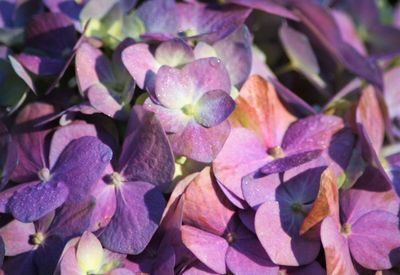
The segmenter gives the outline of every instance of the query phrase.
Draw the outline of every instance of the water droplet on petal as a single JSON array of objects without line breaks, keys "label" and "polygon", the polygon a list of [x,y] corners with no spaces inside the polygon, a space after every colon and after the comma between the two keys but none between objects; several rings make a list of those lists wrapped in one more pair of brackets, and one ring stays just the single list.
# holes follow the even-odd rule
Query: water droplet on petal
[{"label": "water droplet on petal", "polygon": [[210,61],[209,62],[211,66],[216,67],[220,64],[221,60],[217,58],[210,58]]}]

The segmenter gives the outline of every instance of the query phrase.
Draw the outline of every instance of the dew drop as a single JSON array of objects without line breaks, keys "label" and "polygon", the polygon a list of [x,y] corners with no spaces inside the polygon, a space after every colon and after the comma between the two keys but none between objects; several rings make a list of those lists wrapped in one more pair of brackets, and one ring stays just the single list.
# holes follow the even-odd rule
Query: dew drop
[{"label": "dew drop", "polygon": [[210,58],[210,61],[209,62],[211,66],[216,67],[221,63],[221,60],[217,58]]}]

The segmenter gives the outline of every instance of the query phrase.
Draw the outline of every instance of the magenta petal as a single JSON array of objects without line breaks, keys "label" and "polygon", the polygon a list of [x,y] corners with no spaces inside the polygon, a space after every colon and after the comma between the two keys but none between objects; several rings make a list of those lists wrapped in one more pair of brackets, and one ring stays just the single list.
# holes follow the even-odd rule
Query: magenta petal
[{"label": "magenta petal", "polygon": [[186,126],[188,122],[191,118],[183,113],[181,109],[169,109],[163,106],[154,103],[152,99],[148,97],[144,104],[144,108],[147,110],[155,113],[163,128],[167,133],[175,133],[183,131]]},{"label": "magenta petal", "polygon": [[75,61],[76,63],[76,72],[77,80],[81,93],[85,94],[88,88],[93,85],[97,83],[111,83],[113,80],[113,75],[110,61],[107,58],[100,50],[87,43],[81,44],[76,53]]},{"label": "magenta petal", "polygon": [[251,47],[252,43],[252,38],[247,26],[243,26],[225,38],[217,42],[213,45],[218,57],[222,60],[228,72],[231,79],[232,85],[241,85],[248,77],[250,73],[252,60],[252,51]]},{"label": "magenta petal", "polygon": [[111,250],[119,253],[138,254],[144,250],[158,227],[165,205],[165,201],[161,193],[149,183],[136,181],[137,182],[127,182],[118,190],[117,197],[117,209],[112,219],[100,236],[100,240],[105,247]]},{"label": "magenta petal", "polygon": [[243,195],[246,201],[253,209],[257,209],[261,204],[267,201],[272,201],[277,200],[275,196],[277,187],[282,183],[280,179],[279,174],[273,174],[266,176],[258,172],[251,173],[243,177],[241,187],[242,187]]},{"label": "magenta petal", "polygon": [[175,167],[173,154],[167,138],[160,123],[157,119],[154,113],[150,112],[140,106],[136,106],[132,109],[119,163],[119,170],[128,181],[145,181],[157,186],[162,190],[168,187],[172,180]]},{"label": "magenta petal", "polygon": [[1,228],[0,229],[0,235],[4,243],[5,247],[5,256],[14,256],[34,249],[34,245],[29,243],[30,234],[31,235],[35,234],[35,227],[33,223],[23,223],[17,220],[14,220],[9,223]]},{"label": "magenta petal", "polygon": [[219,182],[241,199],[244,199],[242,191],[241,182],[243,177],[258,169],[268,162],[269,158],[266,152],[266,149],[262,143],[253,132],[244,128],[233,128],[222,149],[213,163],[213,168],[215,175]]},{"label": "magenta petal", "polygon": [[329,217],[325,218],[321,225],[321,239],[325,252],[326,266],[328,274],[346,274],[353,275],[357,274],[354,268],[348,245],[348,239],[340,233],[340,225],[332,217],[328,216]]},{"label": "magenta petal", "polygon": [[11,199],[8,206],[12,215],[17,219],[23,222],[31,222],[37,220],[63,204],[68,196],[68,189],[63,182],[51,181],[50,182],[40,183],[34,186],[16,192]]},{"label": "magenta petal", "polygon": [[235,240],[228,249],[226,257],[226,262],[229,269],[234,274],[240,275],[253,274],[277,274],[279,267],[272,263],[263,247],[261,245],[256,236],[249,232],[243,228],[239,228],[236,232]]},{"label": "magenta petal", "polygon": [[228,121],[226,121],[212,128],[206,128],[192,121],[187,126],[183,132],[169,135],[169,137],[174,153],[178,155],[183,155],[200,162],[209,163],[213,161],[221,150],[230,132],[230,125]]},{"label": "magenta petal", "polygon": [[216,272],[222,274],[226,274],[226,268],[225,259],[228,248],[228,242],[224,239],[218,236],[196,228],[191,226],[184,225],[182,228],[182,240],[186,247],[201,261],[210,268]]},{"label": "magenta petal", "polygon": [[197,122],[205,127],[213,127],[221,123],[228,118],[228,117],[233,111],[235,107],[235,103],[228,93],[224,91],[218,90],[214,90],[206,93],[196,102],[195,109],[195,113],[194,117]]},{"label": "magenta petal", "polygon": [[137,84],[141,89],[148,88],[154,89],[154,85],[155,75],[160,65],[156,60],[150,51],[148,44],[140,43],[128,47],[122,51],[122,60],[124,65]]},{"label": "magenta petal", "polygon": [[319,253],[320,247],[319,241],[311,241],[298,236],[292,237],[282,228],[281,219],[282,211],[278,202],[267,201],[259,207],[256,213],[255,226],[257,235],[262,245],[267,252],[273,262],[276,264],[292,266],[297,266],[311,263],[316,258]]},{"label": "magenta petal", "polygon": [[377,210],[368,213],[360,217],[352,226],[350,235],[348,239],[351,253],[355,260],[364,267],[369,269],[378,270],[388,269],[400,263],[400,239],[399,218],[395,215],[391,213]]},{"label": "magenta petal", "polygon": [[112,91],[108,89],[102,84],[93,84],[87,91],[87,96],[91,105],[99,111],[113,118],[121,119],[125,119],[128,115],[126,109],[125,111],[124,106],[121,101],[118,97],[120,97]]}]

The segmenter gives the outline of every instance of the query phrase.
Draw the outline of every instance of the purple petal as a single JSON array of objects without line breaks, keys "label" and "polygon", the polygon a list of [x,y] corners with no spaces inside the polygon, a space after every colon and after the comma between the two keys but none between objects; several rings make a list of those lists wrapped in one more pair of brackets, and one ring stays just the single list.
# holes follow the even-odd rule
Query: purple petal
[{"label": "purple petal", "polygon": [[57,213],[52,224],[49,232],[53,235],[59,236],[65,240],[69,239],[72,237],[80,235],[85,231],[89,229],[90,224],[93,211],[95,207],[95,202],[93,198],[89,197],[87,199],[72,203],[67,204],[66,202]]},{"label": "purple petal", "polygon": [[279,29],[279,37],[290,60],[290,64],[297,70],[309,79],[317,88],[322,89],[326,87],[326,85],[319,75],[320,71],[317,59],[312,48],[309,40],[303,33],[299,32],[292,28],[285,22]]},{"label": "purple petal", "polygon": [[83,95],[86,93],[88,88],[95,84],[100,83],[111,83],[113,80],[113,75],[110,62],[104,54],[98,49],[87,43],[82,43],[78,49],[76,53],[75,61],[76,63],[76,71],[77,79],[80,91]]},{"label": "purple petal", "polygon": [[376,63],[367,59],[361,55],[351,46],[344,41],[340,33],[340,31],[333,17],[328,10],[318,5],[317,3],[300,1],[293,1],[293,8],[295,13],[306,27],[309,29],[320,42],[331,54],[334,57],[352,72],[366,79],[375,85],[381,88],[383,87],[382,73]]},{"label": "purple petal", "polygon": [[227,2],[239,5],[244,5],[242,6],[253,8],[251,9],[256,9],[279,16],[294,20],[298,20],[297,16],[289,10],[282,4],[276,3],[276,1],[272,0],[230,0]]},{"label": "purple petal", "polygon": [[[178,31],[189,31],[189,36],[193,36],[204,42],[213,43],[224,38],[236,30],[241,25],[242,25],[252,10],[232,5],[231,6],[227,5],[218,9],[212,9],[203,4],[195,3],[181,3],[176,4],[179,21]],[[190,30],[194,31],[194,33],[190,33]]]},{"label": "purple petal", "polygon": [[173,67],[178,67],[186,64],[194,60],[194,54],[192,48],[181,39],[174,39],[172,40],[166,41],[160,44],[157,48],[154,55],[157,62],[161,65],[167,65]]},{"label": "purple petal", "polygon": [[157,73],[156,82],[156,96],[160,103],[166,107],[171,108],[181,108],[187,104],[193,104],[204,94],[209,91],[216,90],[222,90],[229,94],[231,89],[231,85],[228,73],[220,60],[213,57],[211,58],[205,58],[194,61],[186,65],[180,70],[165,66],[161,67]]},{"label": "purple petal", "polygon": [[243,177],[258,169],[270,159],[266,152],[266,148],[264,146],[254,133],[244,128],[233,128],[222,149],[213,163],[213,168],[215,175],[219,182],[241,199],[244,199],[242,191],[241,182]]},{"label": "purple petal", "polygon": [[18,191],[22,190],[26,188],[32,187],[38,184],[40,182],[38,181],[34,181],[32,182],[31,182],[23,184],[19,184],[17,185],[2,191],[0,194],[0,213],[8,213],[9,211],[8,204],[13,195]]},{"label": "purple petal", "polygon": [[384,73],[384,82],[385,86],[384,93],[385,102],[386,102],[390,118],[393,119],[397,117],[400,117],[400,111],[397,107],[399,106],[400,102],[400,95],[398,91],[398,82],[400,78],[400,67],[396,67]]},{"label": "purple petal", "polygon": [[44,51],[54,56],[62,56],[67,50],[71,51],[76,43],[76,32],[71,20],[68,17],[61,13],[41,13],[34,16],[27,26],[26,32],[27,42],[30,46]]},{"label": "purple petal", "polygon": [[256,233],[262,245],[275,264],[294,266],[304,265],[312,262],[316,258],[319,253],[320,247],[319,241],[315,241],[307,240],[301,237],[291,237],[282,227],[282,222],[280,216],[283,215],[282,210],[277,202],[266,202],[258,208],[255,220]]},{"label": "purple petal", "polygon": [[323,275],[327,274],[324,268],[322,268],[320,264],[316,261],[314,261],[314,262],[308,265],[294,268],[288,268],[288,269],[284,271],[287,272],[288,275],[306,275],[310,274],[317,275]]},{"label": "purple petal", "polygon": [[79,15],[83,6],[85,5],[87,1],[82,1],[79,3],[75,1],[67,0],[45,0],[44,2],[51,12],[56,13],[62,13],[70,18],[74,23],[76,27],[80,25],[79,19]]},{"label": "purple petal", "polygon": [[69,195],[67,201],[69,203],[77,202],[81,201],[89,195],[94,185],[100,178],[104,170],[112,158],[112,152],[110,148],[95,137],[85,136],[70,142],[69,144],[60,155],[52,171],[54,179],[62,180],[69,189]]},{"label": "purple petal", "polygon": [[174,172],[174,158],[167,138],[159,122],[153,113],[147,111],[141,107],[136,106],[132,109],[125,140],[123,146],[119,164],[119,169],[125,178],[130,181],[145,181],[160,187],[161,189],[165,189],[171,183]]},{"label": "purple petal", "polygon": [[278,272],[279,267],[272,263],[264,249],[261,245],[256,236],[252,234],[241,228],[236,233],[235,240],[228,249],[226,257],[226,262],[229,270],[235,274],[241,275],[250,274],[274,274]]},{"label": "purple petal", "polygon": [[367,213],[374,210],[381,210],[390,212],[397,215],[399,208],[399,199],[395,191],[390,186],[390,189],[382,189],[381,184],[391,184],[387,182],[387,176],[377,169],[368,167],[363,174],[352,188],[341,193],[341,207],[343,214],[343,220],[350,223],[355,222],[358,218]]},{"label": "purple petal", "polygon": [[43,56],[34,55],[22,53],[17,56],[17,60],[27,69],[31,72],[36,75],[45,76],[54,75],[60,73],[65,65],[65,61],[62,59],[54,58]]},{"label": "purple petal", "polygon": [[335,222],[334,218],[329,216],[322,222],[321,229],[321,239],[323,247],[324,247],[326,263],[327,274],[350,274],[355,275],[357,273],[354,268],[348,245],[348,240],[345,236],[340,233],[340,225]]},{"label": "purple petal", "polygon": [[33,223],[23,223],[17,220],[13,220],[13,221],[0,228],[0,235],[4,243],[5,249],[5,256],[14,256],[34,249],[34,245],[30,244],[30,236],[36,233],[35,231],[35,227]]},{"label": "purple petal", "polygon": [[57,161],[57,160],[63,151],[68,145],[72,141],[85,136],[91,136],[99,138],[104,144],[106,144],[116,152],[118,146],[116,138],[106,132],[100,127],[98,125],[90,124],[81,121],[77,121],[66,126],[61,127],[54,132],[50,147],[49,158],[50,167],[53,167]]},{"label": "purple petal", "polygon": [[235,103],[228,93],[220,90],[214,90],[205,93],[196,103],[195,107],[195,113],[194,117],[197,122],[205,127],[213,127],[221,123],[228,118],[233,111],[235,107]]},{"label": "purple petal", "polygon": [[183,113],[181,109],[169,109],[160,105],[154,103],[152,99],[148,98],[144,104],[144,108],[147,110],[155,113],[163,128],[167,133],[175,133],[182,132],[190,120],[191,118]]},{"label": "purple petal", "polygon": [[355,260],[364,267],[369,269],[378,270],[388,269],[400,263],[400,239],[399,218],[391,213],[383,211],[373,211],[362,216],[352,225],[351,232],[348,240],[351,253]]},{"label": "purple petal", "polygon": [[184,275],[207,275],[220,274],[218,273],[217,273],[199,261],[196,262],[196,263],[190,266],[190,268],[189,268],[182,273]]},{"label": "purple petal", "polygon": [[287,155],[292,152],[296,152],[310,150],[327,149],[334,134],[344,127],[343,122],[341,118],[327,115],[315,115],[297,121],[290,126],[286,133],[282,142],[282,147]]},{"label": "purple petal", "polygon": [[206,128],[192,121],[190,121],[184,131],[180,133],[172,134],[169,137],[173,150],[176,155],[183,155],[200,162],[208,163],[214,160],[222,148],[229,135],[230,129],[230,125],[228,121],[226,121],[212,128]]},{"label": "purple petal", "polygon": [[224,239],[218,236],[185,224],[182,228],[182,240],[186,247],[202,262],[210,268],[216,272],[222,274],[226,274],[226,268],[225,259],[228,248],[228,242]]},{"label": "purple petal", "polygon": [[320,150],[315,150],[311,151],[307,151],[295,154],[290,155],[286,157],[276,159],[269,162],[260,169],[261,172],[267,175],[269,174],[276,173],[280,173],[308,162],[315,159],[320,156],[322,151]]},{"label": "purple petal", "polygon": [[368,54],[363,43],[357,32],[356,27],[353,22],[353,18],[351,17],[347,14],[346,13],[339,10],[332,10],[332,14],[339,29],[342,37],[345,42],[355,48],[360,54],[364,56]]},{"label": "purple petal", "polygon": [[267,201],[273,201],[276,199],[275,196],[276,189],[281,183],[280,179],[279,174],[273,174],[265,176],[257,171],[249,174],[243,177],[241,187],[242,185],[243,194],[246,201],[253,209],[257,209],[261,204]]},{"label": "purple petal", "polygon": [[30,251],[19,255],[9,259],[9,260],[5,262],[2,268],[2,270],[6,273],[4,274],[27,275],[36,275],[37,273],[34,267],[35,267],[34,262],[34,255],[35,255],[34,251]]},{"label": "purple petal", "polygon": [[218,58],[220,58],[229,73],[230,78],[233,85],[240,85],[245,82],[248,77],[250,73],[252,60],[252,53],[251,46],[252,42],[251,35],[249,31],[246,26],[243,26],[225,38],[216,42],[213,46]]},{"label": "purple petal", "polygon": [[53,180],[49,182],[40,183],[36,185],[16,192],[11,199],[8,206],[12,215],[17,219],[23,222],[31,222],[37,220],[63,204],[68,196],[68,189],[63,182]]},{"label": "purple petal", "polygon": [[155,0],[153,1],[148,1],[144,3],[138,8],[137,13],[139,17],[143,22],[145,26],[146,32],[155,33],[173,33],[177,28],[177,19],[175,1],[169,0]]},{"label": "purple petal", "polygon": [[119,190],[117,194],[117,209],[111,221],[101,234],[100,239],[105,247],[116,252],[131,254],[138,254],[144,250],[158,227],[165,205],[165,201],[161,193],[150,184],[145,182],[126,182]]}]

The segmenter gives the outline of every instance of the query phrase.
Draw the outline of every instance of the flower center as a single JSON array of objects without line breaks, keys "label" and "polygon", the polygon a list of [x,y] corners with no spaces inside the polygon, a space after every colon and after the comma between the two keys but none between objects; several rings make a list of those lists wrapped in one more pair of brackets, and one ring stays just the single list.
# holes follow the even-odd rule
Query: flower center
[{"label": "flower center", "polygon": [[50,180],[51,179],[50,170],[47,168],[46,167],[42,168],[38,173],[38,176],[41,181],[46,182]]},{"label": "flower center", "polygon": [[285,155],[283,149],[279,146],[274,146],[276,147],[269,148],[267,152],[268,154],[269,155],[275,159],[284,157]]},{"label": "flower center", "polygon": [[124,183],[125,179],[121,174],[117,172],[114,172],[108,176],[108,183],[114,185],[116,187],[120,187]]},{"label": "flower center", "polygon": [[234,242],[236,238],[235,233],[231,232],[229,232],[226,236],[226,238],[227,242],[231,244],[232,243]]},{"label": "flower center", "polygon": [[292,211],[297,214],[302,214],[306,216],[307,214],[305,210],[304,209],[303,204],[299,203],[293,203],[291,206]]},{"label": "flower center", "polygon": [[37,232],[37,233],[30,236],[30,240],[31,244],[38,246],[42,244],[43,244],[43,243],[45,239],[45,235],[41,232]]},{"label": "flower center", "polygon": [[351,224],[346,223],[342,225],[341,229],[341,233],[345,235],[346,236],[350,235],[352,230],[352,228]]},{"label": "flower center", "polygon": [[181,109],[184,114],[188,116],[193,116],[195,113],[195,108],[192,104],[188,104],[184,106],[183,105],[182,109]]}]

